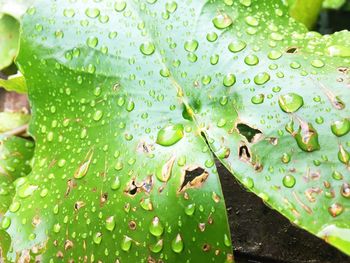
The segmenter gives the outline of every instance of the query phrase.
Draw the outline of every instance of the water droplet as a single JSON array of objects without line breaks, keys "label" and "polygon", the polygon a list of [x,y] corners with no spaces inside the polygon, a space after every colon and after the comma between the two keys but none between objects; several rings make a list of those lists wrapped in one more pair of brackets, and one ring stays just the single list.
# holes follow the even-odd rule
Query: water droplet
[{"label": "water droplet", "polygon": [[273,50],[268,53],[268,58],[272,60],[276,60],[280,58],[282,55],[283,54],[279,51]]},{"label": "water droplet", "polygon": [[106,221],[105,226],[107,230],[112,231],[114,230],[116,223],[115,221],[115,217],[113,216],[111,216],[107,218]]},{"label": "water droplet", "polygon": [[146,42],[142,44],[141,43],[140,50],[143,53],[141,54],[148,55],[152,55],[155,51],[155,45],[151,42]]},{"label": "water droplet", "polygon": [[98,233],[94,234],[93,238],[93,242],[96,244],[100,244],[102,240],[102,233],[100,232],[96,232]]},{"label": "water droplet", "polygon": [[288,188],[290,188],[294,187],[294,186],[296,182],[296,180],[294,176],[290,175],[285,175],[283,178],[283,185]]},{"label": "water droplet", "polygon": [[344,163],[344,164],[348,165],[350,160],[350,153],[341,145],[339,145],[338,160],[339,158],[340,162]]},{"label": "water droplet", "polygon": [[221,13],[217,15],[212,21],[215,27],[219,29],[224,29],[232,25],[233,21],[231,18],[231,17],[224,13]]},{"label": "water droplet", "polygon": [[280,107],[284,112],[291,113],[295,112],[302,107],[304,103],[303,98],[299,95],[295,93],[287,93],[289,94],[281,95],[279,98],[278,102]]},{"label": "water droplet", "polygon": [[331,215],[331,216],[336,217],[340,215],[343,211],[344,209],[342,205],[338,203],[335,203],[331,205],[328,209],[328,210]]},{"label": "water droplet", "polygon": [[144,210],[149,211],[153,210],[153,205],[150,198],[142,198],[140,202],[140,205]]},{"label": "water droplet", "polygon": [[311,152],[316,151],[320,149],[320,146],[318,140],[318,134],[316,130],[313,127],[311,123],[301,122],[298,132],[294,135],[296,141],[300,149],[307,152]]},{"label": "water droplet", "polygon": [[96,37],[90,37],[86,40],[88,41],[86,42],[89,47],[91,48],[95,48],[98,44],[98,38]]},{"label": "water droplet", "polygon": [[15,201],[10,205],[9,210],[10,212],[14,213],[18,211],[21,205],[19,202]]},{"label": "water droplet", "polygon": [[252,103],[255,104],[262,104],[264,101],[265,95],[263,94],[259,94],[254,96],[253,96],[251,100]]},{"label": "water droplet", "polygon": [[240,3],[245,6],[248,7],[251,5],[251,0],[239,0]]},{"label": "water droplet", "polygon": [[254,80],[255,84],[259,85],[263,85],[264,84],[270,80],[270,75],[268,73],[264,72],[260,73],[254,77]]},{"label": "water droplet", "polygon": [[343,178],[342,172],[341,174],[339,171],[334,171],[332,174],[333,179],[338,180],[342,180]]},{"label": "water droplet", "polygon": [[181,253],[183,249],[184,246],[182,238],[180,234],[177,234],[176,238],[172,241],[171,245],[172,249],[175,253]]},{"label": "water droplet", "polygon": [[176,11],[177,7],[177,3],[174,1],[170,2],[167,2],[166,5],[166,10],[170,13],[174,13]]},{"label": "water droplet", "polygon": [[349,46],[337,45],[334,45],[330,46],[326,49],[328,54],[331,56],[336,57],[350,57],[350,48]]},{"label": "water droplet", "polygon": [[253,26],[258,26],[259,24],[259,22],[255,17],[251,16],[247,16],[245,19],[245,21],[248,25]]},{"label": "water droplet", "polygon": [[316,68],[321,68],[325,65],[323,61],[318,59],[314,60],[311,62],[311,64],[312,66]]},{"label": "water droplet", "polygon": [[186,51],[191,52],[193,52],[197,50],[198,46],[198,41],[196,40],[192,40],[185,42],[185,43],[184,47]]},{"label": "water droplet", "polygon": [[229,87],[233,86],[236,82],[236,76],[233,74],[228,74],[224,77],[223,82],[224,86]]},{"label": "water droplet", "polygon": [[169,125],[161,129],[158,133],[156,142],[160,145],[165,146],[169,146],[173,145],[182,139],[184,135],[184,128],[182,124],[177,124],[175,125]]},{"label": "water droplet", "polygon": [[7,229],[9,228],[11,224],[11,220],[10,218],[5,216],[6,217],[3,217],[2,223],[1,225],[2,229],[6,230]]},{"label": "water droplet", "polygon": [[185,214],[189,216],[192,216],[194,214],[196,207],[197,206],[193,203],[188,205],[185,207]]},{"label": "water droplet", "polygon": [[85,11],[85,13],[88,17],[93,18],[97,18],[95,17],[99,16],[100,12],[100,10],[96,8],[87,8]]},{"label": "water droplet", "polygon": [[245,57],[244,61],[247,65],[252,66],[257,65],[259,62],[259,60],[257,56],[255,55],[249,55]]},{"label": "water droplet", "polygon": [[120,188],[120,181],[119,176],[117,176],[113,179],[115,180],[111,183],[111,188],[112,190],[116,190]]},{"label": "water droplet", "polygon": [[93,153],[94,152],[90,150],[86,157],[84,161],[78,168],[75,172],[74,174],[74,178],[79,179],[83,178],[87,173],[92,159]]},{"label": "water droplet", "polygon": [[341,191],[340,191],[342,196],[346,198],[350,198],[350,184],[348,183],[343,183],[341,187]]},{"label": "water droplet", "polygon": [[100,110],[98,110],[94,113],[93,118],[95,121],[99,121],[102,117],[103,116],[103,112]]},{"label": "water droplet", "polygon": [[341,119],[343,120],[336,121],[331,124],[331,129],[333,133],[334,134],[339,137],[343,136],[349,133],[350,129],[350,120],[348,119]]},{"label": "water droplet", "polygon": [[217,40],[218,36],[215,32],[210,32],[212,33],[208,33],[206,37],[209,42],[215,42]]},{"label": "water droplet", "polygon": [[32,195],[38,188],[39,187],[35,185],[31,185],[26,183],[22,185],[21,185],[19,189],[18,188],[18,193],[19,197],[24,198],[26,198]]},{"label": "water droplet", "polygon": [[154,217],[149,228],[150,233],[155,236],[158,237],[159,237],[163,234],[164,230],[164,227],[160,221],[161,220],[157,217]]},{"label": "water droplet", "polygon": [[149,247],[151,251],[151,252],[156,253],[162,252],[161,251],[163,248],[163,239],[159,239],[161,240],[158,240],[156,244],[151,244]]},{"label": "water droplet", "polygon": [[232,242],[231,241],[227,234],[224,234],[224,242],[225,246],[230,247],[231,247]]},{"label": "water droplet", "polygon": [[236,53],[241,51],[245,48],[247,44],[243,41],[241,40],[236,40],[232,42],[228,45],[228,48],[231,52]]},{"label": "water droplet", "polygon": [[114,7],[115,11],[120,12],[122,12],[124,9],[125,11],[125,9],[127,5],[125,1],[118,0],[115,4]]},{"label": "water droplet", "polygon": [[126,236],[125,235],[121,244],[121,249],[126,252],[128,252],[130,250],[132,243],[132,239],[130,237]]}]

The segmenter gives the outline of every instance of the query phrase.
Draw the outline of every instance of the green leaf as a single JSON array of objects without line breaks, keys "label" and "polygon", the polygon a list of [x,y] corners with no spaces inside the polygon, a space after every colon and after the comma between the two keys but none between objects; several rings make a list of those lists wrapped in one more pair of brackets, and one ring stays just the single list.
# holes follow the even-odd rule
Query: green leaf
[{"label": "green leaf", "polygon": [[279,0],[201,1],[197,0],[172,2],[154,1],[93,1],[83,2],[41,0],[25,17],[18,64],[26,79],[33,110],[31,132],[36,140],[36,152],[32,172],[22,184],[17,184],[15,201],[21,204],[20,210],[5,214],[11,223],[7,230],[13,240],[8,259],[14,261],[17,254],[39,255],[42,261],[57,260],[120,262],[142,262],[161,259],[168,262],[229,262],[233,260],[222,194],[208,143],[215,154],[246,187],[297,225],[320,237],[349,255],[349,158],[350,144],[348,99],[350,95],[349,82],[348,31],[327,37],[307,30],[288,15],[288,8]]},{"label": "green leaf", "polygon": [[322,4],[324,0],[288,0],[289,8],[289,13],[291,17],[304,24],[307,28],[312,29],[315,24],[317,20],[322,7]]},{"label": "green leaf", "polygon": [[28,123],[30,119],[30,115],[22,113],[16,112],[0,112],[0,133],[4,133],[10,131],[26,124],[28,124]]},{"label": "green leaf", "polygon": [[12,91],[23,94],[27,93],[27,89],[25,80],[23,76],[21,75],[16,74],[16,75],[9,76],[8,80],[0,79],[0,87],[2,87],[8,91]]},{"label": "green leaf", "polygon": [[323,8],[330,9],[338,9],[340,8],[345,4],[346,0],[324,0],[323,4]]},{"label": "green leaf", "polygon": [[0,13],[5,14],[7,14],[15,18],[20,21],[21,18],[29,7],[34,3],[34,0],[0,0]]},{"label": "green leaf", "polygon": [[14,136],[9,136],[7,137],[1,137],[0,144],[0,172],[10,177],[11,181],[24,176],[28,174],[31,170],[30,162],[33,156],[34,147],[34,143],[29,140]]},{"label": "green leaf", "polygon": [[[15,193],[15,187],[12,182],[20,177],[27,175],[31,170],[29,163],[33,155],[34,143],[28,140],[13,136],[0,138],[0,262],[6,262],[5,258],[9,250],[11,243],[10,237],[3,229],[7,228],[10,223],[9,219],[5,219],[4,215],[10,206],[10,211],[16,211],[19,207],[19,203],[11,202]],[[22,179],[20,179],[14,184],[20,184]]]},{"label": "green leaf", "polygon": [[9,15],[3,14],[0,13],[0,70],[5,68],[12,64],[14,58],[17,54],[19,37],[19,27],[20,27],[19,23],[16,19]]}]

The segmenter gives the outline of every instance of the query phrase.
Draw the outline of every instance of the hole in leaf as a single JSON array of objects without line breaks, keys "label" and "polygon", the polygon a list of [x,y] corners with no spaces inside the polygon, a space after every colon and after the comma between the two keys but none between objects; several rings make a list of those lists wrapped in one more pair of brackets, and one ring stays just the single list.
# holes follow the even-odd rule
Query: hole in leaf
[{"label": "hole in leaf", "polygon": [[254,143],[258,141],[261,137],[262,133],[260,130],[250,127],[250,126],[243,123],[238,123],[236,126],[237,129],[239,133],[245,137],[248,141],[250,143]]},{"label": "hole in leaf", "polygon": [[179,190],[179,192],[182,192],[190,188],[197,188],[201,187],[204,182],[205,182],[209,175],[203,168],[199,167],[196,167],[192,169],[187,169],[185,170],[185,174],[183,180],[183,181]]},{"label": "hole in leaf", "polygon": [[246,145],[241,145],[239,148],[239,158],[244,161],[248,161],[250,162],[251,155],[249,149]]},{"label": "hole in leaf", "polygon": [[292,54],[297,53],[298,49],[297,47],[289,47],[286,51],[286,53]]}]

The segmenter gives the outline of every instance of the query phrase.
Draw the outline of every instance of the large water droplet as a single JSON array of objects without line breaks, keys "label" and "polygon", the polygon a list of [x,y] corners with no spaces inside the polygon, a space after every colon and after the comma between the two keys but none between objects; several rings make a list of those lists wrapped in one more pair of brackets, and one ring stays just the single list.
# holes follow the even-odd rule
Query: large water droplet
[{"label": "large water droplet", "polygon": [[336,121],[331,124],[331,129],[333,133],[334,134],[339,137],[343,136],[349,133],[350,129],[350,120],[348,119],[344,119],[342,120]]},{"label": "large water droplet", "polygon": [[290,188],[294,187],[294,186],[296,182],[295,177],[291,175],[287,175],[283,177],[283,185],[288,188]]},{"label": "large water droplet", "polygon": [[115,221],[115,217],[113,216],[111,216],[107,218],[106,221],[105,226],[107,230],[112,231],[114,230],[116,223]]},{"label": "large water droplet", "polygon": [[149,246],[150,250],[154,253],[157,253],[161,252],[162,248],[163,250],[163,239],[159,239],[161,240],[158,240],[156,244],[152,244]]},{"label": "large water droplet", "polygon": [[158,217],[154,217],[149,228],[150,233],[155,236],[158,237],[159,237],[163,234],[164,230],[164,227],[161,222],[159,218]]},{"label": "large water droplet", "polygon": [[228,74],[224,77],[223,82],[224,86],[229,87],[233,86],[236,82],[236,76],[233,74]]},{"label": "large water droplet", "polygon": [[184,47],[186,51],[191,52],[193,52],[197,50],[198,46],[198,41],[196,40],[192,40],[185,42],[185,43]]},{"label": "large water droplet", "polygon": [[241,40],[236,40],[232,42],[228,45],[228,48],[231,52],[236,53],[241,51],[245,48],[247,44],[243,41]]},{"label": "large water droplet", "polygon": [[338,203],[335,203],[331,205],[328,209],[329,213],[334,217],[336,217],[342,213],[344,209],[342,205]]},{"label": "large water droplet", "polygon": [[182,139],[184,135],[184,128],[182,124],[177,124],[175,125],[169,125],[161,129],[158,133],[156,142],[160,145],[165,146],[169,146],[173,145]]},{"label": "large water droplet", "polygon": [[252,66],[257,65],[259,62],[259,60],[257,56],[253,54],[251,55],[249,55],[245,57],[244,61],[247,65]]},{"label": "large water droplet", "polygon": [[176,238],[172,241],[171,245],[172,249],[175,253],[181,253],[183,249],[184,245],[182,238],[180,234],[177,234]]},{"label": "large water droplet", "polygon": [[313,127],[311,123],[301,122],[298,132],[294,135],[296,141],[300,149],[307,152],[311,152],[316,151],[320,149],[320,147],[318,139],[318,134],[316,130]]},{"label": "large water droplet", "polygon": [[295,112],[302,107],[304,103],[303,99],[300,95],[293,93],[290,93],[280,96],[278,102],[280,107],[284,112],[291,113]]},{"label": "large water droplet", "polygon": [[254,80],[255,84],[259,85],[263,85],[264,84],[270,80],[270,75],[268,73],[264,72],[260,73],[254,77]]},{"label": "large water droplet", "polygon": [[231,18],[231,17],[224,13],[221,13],[217,15],[212,21],[215,27],[219,29],[224,29],[232,25],[233,21]]},{"label": "large water droplet", "polygon": [[151,42],[146,42],[142,44],[141,43],[140,50],[143,53],[141,54],[148,55],[152,55],[155,51],[155,45]]},{"label": "large water droplet", "polygon": [[130,237],[126,236],[124,236],[124,237],[121,244],[121,249],[126,252],[128,252],[130,250],[132,243],[132,239]]}]

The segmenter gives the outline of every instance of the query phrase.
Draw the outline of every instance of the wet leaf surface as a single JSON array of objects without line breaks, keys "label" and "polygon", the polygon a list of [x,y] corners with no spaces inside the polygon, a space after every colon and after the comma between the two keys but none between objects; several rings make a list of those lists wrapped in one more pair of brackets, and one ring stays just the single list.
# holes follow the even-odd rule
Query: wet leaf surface
[{"label": "wet leaf surface", "polygon": [[[108,1],[83,3],[66,1],[39,1],[37,6],[29,9],[24,21],[24,32],[18,64],[27,81],[33,112],[31,130],[37,145],[33,171],[24,183],[17,186],[15,201],[21,204],[20,210],[5,214],[10,223],[6,230],[12,238],[13,251],[8,254],[8,259],[38,257],[45,261],[61,259],[65,260],[140,261],[153,260],[174,261],[232,262],[231,248],[223,199],[211,150],[246,187],[297,225],[324,239],[349,255],[349,200],[344,191],[349,176],[349,131],[340,137],[332,132],[332,123],[349,118],[349,84],[348,31],[326,36],[311,32],[287,17],[288,9],[279,1],[199,1],[167,2],[149,1]],[[239,122],[250,126],[249,135],[236,128]]]}]

